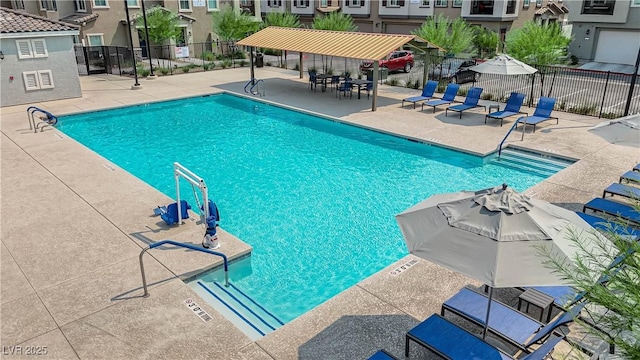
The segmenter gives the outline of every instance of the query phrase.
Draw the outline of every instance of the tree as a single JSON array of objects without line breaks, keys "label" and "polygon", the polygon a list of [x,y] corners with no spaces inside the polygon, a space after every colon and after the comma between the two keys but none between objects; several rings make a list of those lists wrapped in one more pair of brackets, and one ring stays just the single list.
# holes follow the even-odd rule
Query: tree
[{"label": "tree", "polygon": [[474,53],[474,48],[473,43],[475,36],[474,30],[463,18],[456,18],[452,21],[441,13],[433,18],[429,18],[417,29],[411,32],[411,33],[445,49],[446,53],[458,55],[464,53]]},{"label": "tree", "polygon": [[489,58],[495,56],[496,49],[498,42],[498,34],[495,32],[483,27],[479,26],[475,28],[475,33],[474,44],[478,52],[478,55],[482,58]]},{"label": "tree", "polygon": [[239,12],[227,5],[223,5],[218,12],[212,12],[212,28],[214,33],[222,40],[228,42],[243,38],[249,33],[256,31],[260,25],[251,15]]},{"label": "tree", "polygon": [[[300,28],[301,24],[299,20],[299,16],[297,14],[293,14],[287,11],[281,13],[273,12],[267,13],[266,17],[263,23],[262,27],[275,26],[290,28]],[[286,51],[284,57],[284,61],[286,61]],[[282,52],[281,54],[281,66],[282,64]]]},{"label": "tree", "polygon": [[[312,29],[320,30],[343,31],[356,31],[357,29],[356,25],[353,22],[353,18],[349,14],[345,14],[339,11],[335,11],[323,16],[323,15],[314,18],[312,25]],[[332,66],[332,56],[331,59],[331,64],[324,65],[324,55],[323,58],[323,67],[325,67],[325,73],[327,73],[327,65],[330,69]]]},{"label": "tree", "polygon": [[[615,232],[610,226],[605,237],[601,237],[597,240],[588,240],[576,233],[572,234],[571,240],[578,250],[573,260],[574,265],[567,264],[549,251],[539,248],[547,266],[553,270],[579,293],[584,292],[584,300],[606,311],[599,311],[595,314],[590,311],[592,317],[599,330],[579,318],[575,322],[582,322],[592,334],[615,346],[616,352],[621,354],[622,358],[635,359],[640,359],[640,289],[640,242]],[[586,250],[587,241],[592,245],[596,245],[596,252],[591,252]],[[640,206],[636,206],[636,210],[640,210]],[[613,261],[621,260],[618,264]]]},{"label": "tree", "polygon": [[529,20],[522,28],[512,30],[507,34],[506,41],[506,47],[507,53],[517,59],[530,64],[543,65],[549,65],[562,63],[566,54],[566,50],[571,40],[563,34],[560,25],[554,23],[546,25],[541,25]]},{"label": "tree", "polygon": [[[147,26],[149,38],[153,43],[160,45],[164,42],[171,39],[175,39],[180,35],[181,29],[178,25],[178,16],[172,12],[159,7],[155,7],[147,11]],[[139,15],[136,21],[136,25],[146,38],[146,33],[142,14]]]}]

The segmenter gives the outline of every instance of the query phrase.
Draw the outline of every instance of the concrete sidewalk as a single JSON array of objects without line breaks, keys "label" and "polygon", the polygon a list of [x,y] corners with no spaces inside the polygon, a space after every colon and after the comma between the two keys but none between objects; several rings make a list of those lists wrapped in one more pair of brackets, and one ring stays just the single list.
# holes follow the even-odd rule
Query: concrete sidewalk
[{"label": "concrete sidewalk", "polygon": [[[151,296],[143,299],[138,256],[146,245],[166,238],[199,245],[204,229],[195,217],[178,228],[167,228],[159,218],[152,216],[152,208],[172,201],[161,193],[59,131],[49,128],[38,134],[29,130],[25,105],[1,108],[1,238],[1,357],[22,358],[40,349],[40,358],[123,359],[140,358],[201,359],[345,359],[366,358],[382,347],[401,357],[406,331],[434,312],[439,312],[440,304],[464,285],[481,285],[461,275],[422,260],[397,276],[390,271],[415,258],[410,255],[340,294],[255,343],[244,335],[179,280],[220,264],[220,260],[204,254],[169,247],[151,250],[144,258]],[[256,69],[256,77],[265,79],[266,95],[262,100],[302,109],[347,122],[477,154],[492,153],[512,122],[484,124],[484,114],[479,111],[446,117],[443,111],[420,111],[409,106],[400,107],[400,99],[419,91],[381,86],[377,112],[371,112],[370,99],[337,99],[333,92],[310,91],[306,79],[299,80],[296,72],[270,68]],[[561,121],[542,123],[534,134],[529,130],[521,142],[519,132],[508,139],[507,144],[580,161],[528,190],[537,197],[577,211],[585,201],[600,195],[602,189],[640,161],[639,149],[612,145],[586,131],[600,119],[555,112]],[[36,104],[58,115],[228,91],[241,94],[250,69],[243,68],[161,77],[155,80],[141,79],[142,90],[129,90],[134,80],[113,76],[81,77],[84,97]],[[252,248],[231,234],[221,231],[221,251],[233,258],[250,252]],[[215,319],[206,323],[192,313],[183,302],[191,297]]]}]

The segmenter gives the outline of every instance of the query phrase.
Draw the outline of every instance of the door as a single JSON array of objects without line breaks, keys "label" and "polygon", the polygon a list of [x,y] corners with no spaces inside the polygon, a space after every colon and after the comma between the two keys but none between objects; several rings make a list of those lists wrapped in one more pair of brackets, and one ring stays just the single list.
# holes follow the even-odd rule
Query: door
[{"label": "door", "polygon": [[634,65],[640,48],[640,31],[605,30],[600,30],[598,37],[594,61],[608,63]]}]

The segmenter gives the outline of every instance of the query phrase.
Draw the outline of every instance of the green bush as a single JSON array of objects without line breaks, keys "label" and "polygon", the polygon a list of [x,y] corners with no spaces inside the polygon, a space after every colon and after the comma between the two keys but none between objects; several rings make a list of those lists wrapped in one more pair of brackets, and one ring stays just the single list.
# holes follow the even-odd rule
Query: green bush
[{"label": "green bush", "polygon": [[573,113],[581,115],[596,115],[598,109],[597,105],[590,104],[586,104],[584,105],[580,105],[572,106],[567,109],[567,112]]},{"label": "green bush", "polygon": [[459,88],[457,94],[459,96],[466,96],[468,92],[468,88]]},{"label": "green bush", "polygon": [[231,60],[226,59],[222,61],[220,65],[221,65],[222,69],[225,69],[229,67],[232,67],[232,63]]},{"label": "green bush", "polygon": [[163,75],[167,75],[169,73],[169,69],[167,68],[159,68],[158,71]]},{"label": "green bush", "polygon": [[399,80],[396,78],[388,78],[386,82],[387,85],[394,86],[398,86],[399,84]]},{"label": "green bush", "polygon": [[209,69],[213,66],[210,64],[203,64],[203,70],[206,71],[211,70]]},{"label": "green bush", "polygon": [[247,61],[243,59],[239,61],[238,64],[241,67],[243,67],[247,65]]},{"label": "green bush", "polygon": [[208,51],[207,51],[202,54],[202,59],[206,61],[214,61],[216,57],[212,52]]}]

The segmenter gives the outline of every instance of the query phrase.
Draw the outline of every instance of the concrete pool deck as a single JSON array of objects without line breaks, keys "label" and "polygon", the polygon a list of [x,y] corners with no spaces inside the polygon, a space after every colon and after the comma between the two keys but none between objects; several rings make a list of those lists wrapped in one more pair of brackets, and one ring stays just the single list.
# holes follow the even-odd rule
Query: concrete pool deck
[{"label": "concrete pool deck", "polygon": [[[365,359],[381,347],[402,358],[405,332],[440,308],[440,304],[464,285],[481,285],[469,278],[422,260],[396,276],[389,272],[416,257],[409,255],[356,285],[254,343],[202,300],[180,280],[221,262],[207,255],[170,247],[151,250],[144,258],[151,297],[142,298],[138,254],[148,243],[168,239],[199,244],[204,230],[194,219],[177,228],[167,228],[151,211],[171,199],[55,129],[47,128],[41,133],[30,132],[24,106],[1,107],[1,228],[0,311],[2,358],[28,358],[27,353],[46,346],[46,354],[37,358],[66,359],[121,359],[144,358],[188,359]],[[256,69],[256,77],[266,80],[266,100],[330,116],[352,123],[479,154],[493,152],[512,122],[484,124],[482,110],[444,117],[444,111],[414,110],[411,105],[400,108],[400,99],[419,92],[415,90],[381,86],[377,112],[370,112],[370,101],[355,98],[338,100],[333,92],[309,91],[306,79],[299,80],[296,72],[267,68]],[[584,202],[601,195],[602,189],[640,161],[640,149],[612,145],[586,130],[602,120],[554,111],[560,118],[558,126],[552,121],[542,123],[534,134],[529,130],[521,142],[519,132],[508,139],[507,144],[580,160],[571,166],[526,191],[533,196],[578,211]],[[140,79],[143,89],[129,90],[134,80],[115,76],[81,77],[83,97],[35,104],[58,115],[228,91],[240,93],[250,73],[247,68],[161,77],[155,80]],[[233,258],[252,250],[231,234],[221,233],[221,251]],[[215,319],[206,323],[190,312],[183,302],[191,297]]]}]

